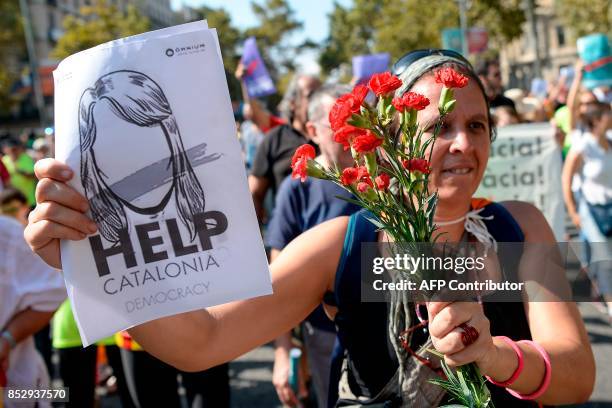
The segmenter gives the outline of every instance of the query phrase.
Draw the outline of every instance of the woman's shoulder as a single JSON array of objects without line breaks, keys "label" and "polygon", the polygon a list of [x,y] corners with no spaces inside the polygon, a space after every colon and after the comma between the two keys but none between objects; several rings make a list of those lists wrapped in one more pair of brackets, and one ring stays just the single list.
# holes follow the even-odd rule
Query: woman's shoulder
[{"label": "woman's shoulder", "polygon": [[532,204],[527,202],[515,200],[500,201],[498,204],[505,208],[516,221],[521,229],[525,237],[525,241],[530,241],[545,242],[554,241],[554,236],[548,223],[542,212]]}]

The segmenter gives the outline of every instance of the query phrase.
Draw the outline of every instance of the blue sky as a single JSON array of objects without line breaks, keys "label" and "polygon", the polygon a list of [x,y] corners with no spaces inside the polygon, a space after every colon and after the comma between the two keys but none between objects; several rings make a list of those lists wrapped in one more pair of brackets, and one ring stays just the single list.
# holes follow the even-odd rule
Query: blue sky
[{"label": "blue sky", "polygon": [[[308,38],[318,43],[322,42],[328,35],[328,20],[327,16],[331,11],[333,7],[333,0],[288,0],[294,11],[297,19],[303,22],[303,29],[293,35],[290,40],[291,43],[299,43],[305,39]],[[251,10],[250,4],[252,0],[171,0],[173,9],[179,9],[183,5],[194,7],[205,5],[215,8],[224,8],[230,13],[233,24],[237,27],[243,29],[255,25],[257,22]],[[303,71],[316,71],[314,61],[317,57],[312,53],[306,53],[300,60]],[[339,3],[345,5],[350,4],[351,0],[340,0]],[[265,0],[256,0],[261,4]]]}]

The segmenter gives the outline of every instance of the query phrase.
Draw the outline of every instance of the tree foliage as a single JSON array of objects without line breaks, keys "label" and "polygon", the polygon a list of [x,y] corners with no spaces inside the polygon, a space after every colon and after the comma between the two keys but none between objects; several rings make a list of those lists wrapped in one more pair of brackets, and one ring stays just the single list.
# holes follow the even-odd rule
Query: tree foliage
[{"label": "tree foliage", "polygon": [[125,14],[115,4],[111,4],[106,0],[95,0],[91,6],[80,7],[80,17],[70,15],[64,18],[63,24],[65,32],[56,45],[51,55],[61,59],[82,50],[119,38],[138,34],[147,31],[150,26],[149,20],[140,14],[133,5],[128,5]]},{"label": "tree foliage", "polygon": [[277,65],[283,67],[287,70],[292,70],[295,68],[294,63],[296,52],[301,48],[288,45],[286,41],[290,34],[303,27],[303,23],[296,19],[294,11],[289,4],[287,0],[264,0],[261,4],[255,1],[251,2],[251,7],[258,23],[255,27],[250,28],[245,31],[245,37],[252,36],[256,38],[260,52],[267,66],[273,77],[277,77],[279,72]]},{"label": "tree foliage", "polygon": [[25,54],[25,41],[18,0],[2,0],[0,3],[0,59],[3,63],[0,66],[0,116],[2,116],[12,107],[16,100],[11,94],[11,88],[14,83],[19,77],[19,66]]},{"label": "tree foliage", "polygon": [[575,35],[578,37],[594,33],[604,33],[610,35],[612,34],[612,0],[555,0],[555,7],[556,14],[567,27],[571,28]]},{"label": "tree foliage", "polygon": [[209,26],[217,29],[224,65],[227,71],[234,73],[240,56],[237,54],[237,45],[243,41],[243,33],[232,24],[230,14],[223,8],[216,9],[210,7],[204,6],[197,9],[198,19],[206,19]]},{"label": "tree foliage", "polygon": [[[335,2],[330,18],[330,33],[321,53],[319,62],[326,73],[343,63],[348,63],[353,55],[381,52],[389,52],[394,60],[411,50],[420,48],[441,47],[441,30],[459,26],[459,13],[457,0],[438,0],[434,3],[428,0],[355,0],[351,6],[344,7]],[[521,24],[526,20],[521,5],[521,0],[472,0],[467,14],[468,26],[484,27],[489,31],[490,44],[499,46],[522,34]]]}]

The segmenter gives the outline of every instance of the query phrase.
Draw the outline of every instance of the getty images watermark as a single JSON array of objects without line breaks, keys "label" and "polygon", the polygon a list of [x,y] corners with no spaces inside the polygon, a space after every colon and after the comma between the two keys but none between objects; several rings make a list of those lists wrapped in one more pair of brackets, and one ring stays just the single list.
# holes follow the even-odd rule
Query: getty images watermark
[{"label": "getty images watermark", "polygon": [[486,256],[454,256],[414,254],[397,253],[393,256],[382,256],[374,257],[372,261],[372,273],[379,275],[392,271],[409,277],[387,282],[382,278],[373,280],[373,290],[382,291],[389,290],[433,292],[446,289],[453,291],[491,291],[506,290],[519,291],[523,289],[524,282],[511,282],[506,280],[498,282],[488,279],[481,281],[463,281],[459,279],[434,279],[441,276],[440,271],[444,275],[455,274],[460,276],[468,272],[475,272],[482,276],[486,268]]},{"label": "getty images watermark", "polygon": [[[468,301],[477,299],[487,302],[521,302],[527,299],[532,302],[545,301],[592,301],[589,280],[600,268],[612,268],[612,259],[592,259],[587,265],[584,261],[585,248],[577,243],[544,243],[498,242],[495,250],[478,242],[463,242],[458,244],[426,243],[363,243],[361,254],[361,297],[363,302],[374,302],[389,301],[392,295],[400,292],[415,302],[434,300],[443,301]],[[595,251],[602,254],[606,251]]]}]

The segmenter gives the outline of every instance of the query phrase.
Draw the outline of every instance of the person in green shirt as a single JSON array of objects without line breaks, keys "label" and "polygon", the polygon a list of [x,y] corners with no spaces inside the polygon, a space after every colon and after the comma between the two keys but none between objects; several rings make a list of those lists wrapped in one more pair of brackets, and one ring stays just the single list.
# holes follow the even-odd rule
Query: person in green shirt
[{"label": "person in green shirt", "polygon": [[36,205],[35,196],[35,190],[37,181],[34,172],[34,161],[25,151],[24,147],[16,140],[10,139],[3,145],[3,154],[2,161],[10,175],[10,184],[15,188],[22,192],[26,197],[28,201],[28,205],[32,207]]},{"label": "person in green shirt", "polygon": [[70,388],[70,401],[66,404],[66,408],[87,408],[95,406],[95,394],[97,355],[97,346],[104,346],[106,350],[106,355],[109,363],[117,380],[117,388],[122,408],[136,408],[130,396],[123,369],[120,353],[113,336],[101,340],[94,345],[83,348],[77,325],[72,310],[70,303],[67,299],[58,309],[53,317],[52,334],[53,348],[55,348],[59,357],[59,373],[65,387]]}]

